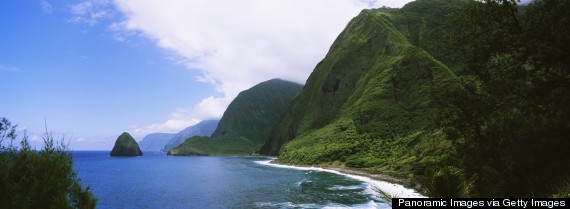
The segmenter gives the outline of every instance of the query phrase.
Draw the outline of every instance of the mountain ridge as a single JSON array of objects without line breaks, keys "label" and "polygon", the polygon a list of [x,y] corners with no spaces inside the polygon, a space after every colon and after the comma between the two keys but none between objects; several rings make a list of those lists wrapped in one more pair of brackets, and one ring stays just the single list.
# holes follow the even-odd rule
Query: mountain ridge
[{"label": "mountain ridge", "polygon": [[302,85],[288,81],[277,79],[273,79],[260,83],[239,93],[237,97],[230,103],[218,125],[211,137],[195,137],[191,138],[176,148],[170,150],[168,155],[249,155],[257,151],[264,142],[271,129],[287,108],[292,98],[295,97],[302,88]]},{"label": "mountain ridge", "polygon": [[[389,18],[382,10],[365,10],[351,21],[333,44],[328,54],[317,66],[307,81],[305,89],[292,103],[290,109],[272,132],[269,140],[261,149],[262,154],[274,155],[279,154],[279,148],[288,141],[309,130],[315,130],[321,128],[342,117],[351,120],[356,121],[360,132],[372,132],[366,129],[387,127],[373,123],[376,113],[387,106],[375,104],[375,99],[384,99],[395,98],[396,102],[407,102],[410,108],[422,108],[422,102],[430,102],[428,97],[415,102],[405,96],[412,97],[401,93],[408,89],[396,89],[398,85],[402,88],[417,88],[418,94],[434,92],[438,90],[421,89],[422,86],[416,86],[397,76],[406,76],[413,80],[415,75],[427,77],[446,77],[446,83],[453,79],[454,75],[447,67],[434,59],[426,52],[410,44],[402,34],[394,27]],[[405,65],[413,65],[419,60],[428,67],[433,67],[441,70],[433,72],[428,69],[421,72],[414,72]],[[385,138],[399,131],[386,129],[374,134]],[[400,123],[390,122],[389,124],[404,128],[413,125],[404,121],[395,121]],[[403,69],[398,72],[391,69],[396,67]],[[391,108],[400,108],[399,104],[391,105]],[[388,94],[384,88],[391,88]],[[386,76],[375,76],[379,74],[386,74]],[[397,110],[389,112],[398,114]],[[299,116],[303,119],[294,118]]]},{"label": "mountain ridge", "polygon": [[177,133],[173,136],[171,138],[164,146],[162,150],[163,151],[167,152],[171,149],[183,143],[189,138],[196,136],[209,136],[213,133],[217,126],[220,120],[205,120],[192,126],[190,126]]},{"label": "mountain ridge", "polygon": [[140,147],[142,151],[152,151],[157,152],[161,151],[164,147],[164,145],[176,134],[172,133],[150,133],[152,134],[147,134],[142,140],[138,142],[139,146]]},{"label": "mountain ridge", "polygon": [[303,90],[292,102],[288,110],[281,118],[260,150],[260,154],[277,155],[280,163],[362,169],[370,173],[379,173],[412,180],[409,186],[421,189],[430,196],[454,197],[539,196],[567,197],[569,190],[567,154],[564,148],[568,146],[568,105],[568,56],[568,26],[570,3],[566,1],[534,1],[526,7],[519,7],[516,1],[434,0],[416,0],[399,9],[384,8],[364,10],[348,24],[332,45],[326,56],[315,68],[309,77]]}]

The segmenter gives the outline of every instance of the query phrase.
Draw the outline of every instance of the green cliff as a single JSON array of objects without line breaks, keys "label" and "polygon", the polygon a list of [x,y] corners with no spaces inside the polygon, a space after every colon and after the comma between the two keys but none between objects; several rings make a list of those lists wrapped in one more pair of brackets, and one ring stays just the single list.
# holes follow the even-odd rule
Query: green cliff
[{"label": "green cliff", "polygon": [[291,101],[302,89],[302,85],[277,79],[273,79],[256,85],[253,87],[240,93],[229,105],[211,137],[193,137],[187,140],[181,145],[168,151],[168,155],[248,155],[254,153],[265,141],[271,129],[276,123],[281,115],[286,111]]},{"label": "green cliff", "polygon": [[286,163],[358,168],[371,173],[380,173],[411,180],[410,185],[419,187],[430,196],[457,197],[501,197],[570,196],[570,166],[567,162],[570,130],[569,61],[569,38],[570,2],[564,1],[536,0],[526,7],[520,6],[513,0],[418,0],[398,9],[383,8],[363,11],[349,23],[333,44],[325,58],[317,65],[300,94],[293,101],[272,131],[259,153],[279,156],[279,161]]},{"label": "green cliff", "polygon": [[143,154],[138,144],[135,140],[128,132],[124,132],[118,137],[112,150],[110,154],[110,156],[142,156]]},{"label": "green cliff", "polygon": [[455,75],[444,65],[423,49],[412,44],[404,33],[400,32],[394,24],[390,13],[380,10],[365,10],[350,22],[333,44],[325,58],[318,64],[308,79],[304,90],[292,102],[288,110],[272,131],[268,140],[261,150],[262,154],[279,155],[279,160],[288,163],[311,164],[332,163],[355,167],[373,167],[380,171],[405,175],[412,175],[423,172],[430,162],[438,160],[440,154],[450,147],[449,143],[441,140],[441,134],[433,129],[431,124],[436,118],[440,107],[439,98],[444,90],[452,87]]}]

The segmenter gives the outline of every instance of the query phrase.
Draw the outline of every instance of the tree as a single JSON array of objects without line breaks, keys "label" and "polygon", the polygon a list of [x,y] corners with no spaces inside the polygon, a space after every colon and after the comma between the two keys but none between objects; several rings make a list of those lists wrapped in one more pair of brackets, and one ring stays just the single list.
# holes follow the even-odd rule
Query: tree
[{"label": "tree", "polygon": [[0,208],[95,208],[96,204],[96,200],[93,196],[88,187],[83,189],[72,166],[72,157],[62,140],[58,142],[54,140],[52,134],[46,131],[44,135],[44,146],[42,150],[37,151],[31,148],[25,134],[20,141],[19,146],[15,145],[16,137],[15,130],[16,126],[11,124],[11,122],[5,118],[0,118],[0,169],[0,204]]},{"label": "tree", "polygon": [[466,177],[474,180],[471,196],[546,196],[562,190],[559,186],[570,180],[570,169],[567,152],[570,147],[570,120],[570,78],[569,47],[570,1],[536,0],[522,12],[514,0],[486,0],[472,2],[453,17],[454,27],[448,38],[448,46],[461,54],[460,80],[462,88],[448,93],[448,103],[454,111],[445,116],[443,126],[446,133],[453,142],[462,159],[461,164]]}]

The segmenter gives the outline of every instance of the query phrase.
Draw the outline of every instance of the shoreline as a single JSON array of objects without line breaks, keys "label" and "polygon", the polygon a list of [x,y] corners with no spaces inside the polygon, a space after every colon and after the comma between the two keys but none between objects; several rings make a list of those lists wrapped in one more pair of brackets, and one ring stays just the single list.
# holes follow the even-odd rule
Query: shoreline
[{"label": "shoreline", "polygon": [[425,198],[427,197],[414,190],[397,183],[388,182],[387,179],[393,180],[393,182],[398,182],[399,180],[395,178],[385,175],[374,175],[370,174],[360,171],[338,168],[324,167],[306,166],[302,166],[283,164],[275,162],[276,158],[273,158],[269,160],[260,161],[256,161],[256,163],[269,166],[293,169],[302,170],[307,170],[327,172],[345,176],[350,178],[364,182],[368,184],[377,192],[387,198]]}]

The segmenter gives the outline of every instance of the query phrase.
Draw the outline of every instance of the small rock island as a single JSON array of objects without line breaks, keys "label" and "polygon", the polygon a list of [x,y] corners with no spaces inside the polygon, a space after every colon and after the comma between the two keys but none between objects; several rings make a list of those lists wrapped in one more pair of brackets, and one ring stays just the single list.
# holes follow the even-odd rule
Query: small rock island
[{"label": "small rock island", "polygon": [[128,132],[124,132],[118,137],[112,150],[110,154],[110,156],[142,156],[143,154],[138,144],[135,140]]}]

